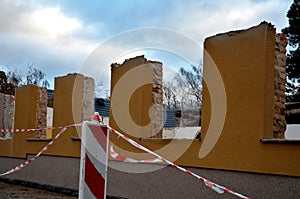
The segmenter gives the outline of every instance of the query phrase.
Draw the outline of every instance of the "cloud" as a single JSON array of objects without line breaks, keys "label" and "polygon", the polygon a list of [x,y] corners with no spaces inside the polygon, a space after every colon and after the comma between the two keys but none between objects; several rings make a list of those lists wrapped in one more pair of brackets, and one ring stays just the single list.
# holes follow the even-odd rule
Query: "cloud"
[{"label": "cloud", "polygon": [[48,38],[56,40],[55,39],[59,36],[63,36],[71,34],[82,27],[82,26],[81,22],[77,19],[73,17],[67,17],[63,15],[58,7],[55,7],[51,8],[44,8],[35,10],[34,12],[30,14],[29,20],[31,21],[31,26],[36,29],[40,31],[40,34],[42,34]]},{"label": "cloud", "polygon": [[48,39],[56,39],[51,37],[61,36],[66,35],[70,36],[74,31],[80,28],[82,24],[79,20],[74,17],[70,17],[64,16],[59,7],[41,7],[37,5],[31,4],[26,3],[26,1],[15,1],[1,0],[0,27],[0,33],[4,34],[23,35],[34,35],[38,37],[42,36]]},{"label": "cloud", "polygon": [[75,36],[79,31],[83,29],[83,25],[81,21],[75,17],[69,17],[64,15],[59,7],[42,7],[38,5],[27,4],[23,1],[17,1],[19,2],[2,0],[1,2],[0,23],[0,48],[3,49],[0,54],[0,65],[4,65],[18,68],[22,71],[24,67],[27,67],[28,63],[33,63],[35,68],[36,67],[46,72],[48,77],[65,74],[69,72],[77,71],[87,55],[96,47],[96,44],[92,41]]},{"label": "cloud", "polygon": [[[0,65],[5,65],[13,67],[23,67],[30,63],[46,72],[48,77],[64,75],[70,72],[80,71],[86,60],[96,47],[115,37],[121,32],[137,28],[152,27],[165,28],[182,34],[194,41],[201,47],[205,38],[212,35],[238,29],[247,28],[266,20],[275,24],[279,32],[287,23],[286,12],[293,1],[265,0],[257,0],[201,1],[197,0],[183,1],[137,1],[133,0],[125,1],[87,1],[75,0],[71,1],[63,0],[32,0],[28,1],[20,0],[13,1],[7,0],[0,0],[1,7],[0,18]],[[172,38],[167,35],[149,37],[142,34],[134,34],[123,41],[106,45],[99,57],[102,63],[108,65],[113,61],[120,61],[122,56],[132,52],[129,56],[145,53],[148,59],[158,59],[168,65],[177,68],[184,65],[185,58],[174,58],[180,56],[185,49],[189,49],[189,44],[182,39],[172,43]],[[161,52],[165,49],[146,50],[142,47],[158,44],[169,44],[168,49],[172,49],[169,54],[177,55],[173,57]],[[190,52],[194,64],[198,64],[202,56],[202,52]],[[99,66],[95,67],[90,66],[85,72],[89,75],[93,75]],[[113,60],[110,55],[115,55]],[[108,76],[108,72],[103,73]]]},{"label": "cloud", "polygon": [[199,42],[203,42],[205,37],[211,36],[216,34],[234,30],[244,29],[256,25],[265,20],[275,24],[278,29],[277,31],[281,31],[281,28],[287,25],[286,13],[292,1],[269,0],[263,1],[255,1],[247,0],[243,1],[235,0],[229,1],[206,1],[204,4],[203,1],[193,1],[193,3],[186,4],[183,2],[178,2],[176,6],[174,6],[174,14],[169,18],[167,24],[175,28],[182,33],[190,36]]}]

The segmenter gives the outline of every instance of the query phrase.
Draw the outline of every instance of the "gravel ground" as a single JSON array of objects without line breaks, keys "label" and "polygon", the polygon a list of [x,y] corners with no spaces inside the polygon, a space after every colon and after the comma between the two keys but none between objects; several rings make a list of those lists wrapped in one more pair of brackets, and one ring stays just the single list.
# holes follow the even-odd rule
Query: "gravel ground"
[{"label": "gravel ground", "polygon": [[76,199],[77,197],[68,196],[63,194],[56,193],[38,189],[26,187],[24,186],[16,185],[8,183],[0,182],[0,199]]}]

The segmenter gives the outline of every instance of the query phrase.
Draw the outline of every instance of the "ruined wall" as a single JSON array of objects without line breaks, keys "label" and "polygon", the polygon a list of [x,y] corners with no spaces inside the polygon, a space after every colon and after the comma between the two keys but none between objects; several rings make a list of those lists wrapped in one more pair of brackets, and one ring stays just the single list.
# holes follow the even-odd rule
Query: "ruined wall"
[{"label": "ruined wall", "polygon": [[[5,94],[0,93],[0,128],[3,129],[4,129],[4,124],[3,120],[4,122],[5,112]],[[0,133],[1,137],[5,136],[4,135],[4,133]]]},{"label": "ruined wall", "polygon": [[[204,43],[204,55],[202,111],[201,140],[193,140],[183,139],[179,140],[147,139],[135,140],[142,145],[173,161],[178,165],[196,167],[255,172],[296,176],[300,176],[300,154],[299,142],[289,142],[285,139],[278,142],[272,142],[273,136],[274,99],[275,93],[274,83],[275,49],[276,42],[275,37],[276,33],[275,29],[271,24],[264,22],[248,29],[223,33],[207,38]],[[148,158],[141,155],[141,151],[112,135],[111,141],[118,146],[115,152],[134,159]],[[266,144],[261,137],[271,141]]]},{"label": "ruined wall", "polygon": [[[65,76],[55,78],[54,100],[53,115],[53,126],[64,126],[83,122],[83,120],[90,120],[91,115],[93,115],[94,111],[93,97],[94,91],[94,79],[86,77],[81,74],[74,73],[76,74],[69,74]],[[72,137],[81,137],[81,128],[77,128],[77,130],[72,129]],[[55,136],[59,131],[53,131]]]},{"label": "ruined wall", "polygon": [[[35,85],[27,85],[16,88],[16,105],[14,113],[15,117],[14,128],[45,128],[47,120],[47,89],[45,88],[39,87]],[[39,130],[41,131],[28,133],[28,137],[33,138],[39,138],[43,139],[46,138],[46,130]]]},{"label": "ruined wall", "polygon": [[[55,79],[54,110],[53,127],[62,127],[76,123],[80,123],[84,120],[89,120],[94,111],[93,97],[94,85],[93,79],[84,76],[80,74],[70,74],[63,77],[59,77]],[[16,89],[16,100],[14,129],[41,128],[46,127],[46,117],[47,111],[43,108],[47,108],[46,89],[44,88],[40,88],[34,85],[26,85]],[[50,140],[49,138],[54,138],[60,130],[56,128],[47,138],[46,136],[46,132],[37,132],[35,131],[23,133],[15,132],[12,140],[0,140],[0,156],[19,158],[26,158],[28,154],[37,154],[44,146],[48,144]],[[81,127],[69,127],[64,133],[56,142],[56,143],[43,153],[44,155],[71,157],[79,157],[80,153],[80,137]]]},{"label": "ruined wall", "polygon": [[162,76],[163,78],[162,65],[164,65],[160,62],[151,61],[147,61],[147,66],[152,70],[153,74],[153,78],[152,97],[151,122],[152,122],[151,127],[151,132],[150,137],[161,138],[162,138],[163,120],[163,116],[162,118],[163,112],[163,105],[162,107],[163,102],[163,98],[162,91],[163,93],[162,86]]},{"label": "ruined wall", "polygon": [[91,115],[93,115],[94,111],[94,79],[90,77],[86,77],[86,75],[83,80],[83,102],[82,107],[83,105],[82,116],[82,121],[88,121],[91,119]]},{"label": "ruined wall", "polygon": [[[15,97],[16,102],[15,107],[15,115],[14,128],[18,129],[21,128],[27,129],[30,128],[37,128],[38,126],[39,121],[38,120],[40,92],[40,88],[38,86],[34,85],[25,85],[27,86],[18,87],[16,88]],[[37,132],[31,132],[26,134],[28,138],[33,138],[33,137],[37,138],[38,136]]]},{"label": "ruined wall", "polygon": [[286,129],[285,112],[285,95],[286,73],[286,47],[288,42],[286,36],[283,34],[276,34],[275,55],[274,81],[274,107],[273,128],[273,138],[278,139],[284,139],[285,137],[284,133]]},{"label": "ruined wall", "polygon": [[[8,124],[7,128],[11,129],[12,128],[14,127],[14,121],[15,105],[15,97],[13,96],[9,96],[9,110],[5,111],[7,112],[7,111],[9,112],[8,117]],[[8,97],[5,98],[8,99]]]},{"label": "ruined wall", "polygon": [[[39,91],[40,93],[38,105],[38,124],[37,128],[45,128],[47,125],[47,88],[43,87],[41,87]],[[38,131],[38,137],[41,138],[45,138],[47,137],[46,133],[46,129],[45,129]]]},{"label": "ruined wall", "polygon": [[[14,111],[15,101],[14,96],[8,95],[1,93],[0,94],[0,129],[11,129],[13,128],[14,118]],[[4,138],[6,139],[11,138],[11,133],[0,133],[0,137]]]},{"label": "ruined wall", "polygon": [[122,64],[112,64],[111,69],[112,70],[111,77],[111,95],[110,120],[109,122],[112,127],[122,132],[138,138],[162,137],[162,63],[159,62],[149,61],[142,56],[140,56],[127,60]]},{"label": "ruined wall", "polygon": [[[192,171],[203,173],[211,179],[250,196],[259,198],[268,195],[279,194],[278,198],[294,194],[298,184],[293,177],[289,178],[279,175],[300,176],[300,152],[299,141],[287,142],[276,142],[262,143],[259,138],[273,138],[274,95],[275,35],[275,29],[269,24],[263,23],[245,30],[228,32],[207,38],[204,44],[204,55],[202,129],[201,140],[189,140],[141,139],[133,138],[140,144],[181,166],[192,167]],[[118,196],[133,197],[155,195],[161,192],[170,193],[176,197],[182,193],[187,198],[197,197],[201,194],[197,188],[179,191],[183,188],[200,181],[184,173],[179,173],[171,167],[166,167],[162,170],[138,174],[109,169],[109,179],[108,192]],[[72,169],[78,174],[79,164],[78,159],[65,157],[80,157],[80,139],[70,139],[75,136],[72,129],[68,129],[42,157],[34,162],[29,166],[7,177],[24,180],[29,179],[45,184],[55,185],[57,179],[54,174],[60,172],[58,176],[59,186],[76,187],[78,176],[74,177]],[[121,119],[127,123],[129,116],[142,125],[150,123],[150,117],[145,117],[153,103],[153,73],[149,68],[144,57],[139,57],[120,65],[112,66],[112,90],[115,90],[118,83],[124,75],[141,66],[137,72],[119,86],[135,88],[135,83],[141,81],[146,78],[149,83],[133,91],[129,101],[130,115],[117,108],[121,109],[128,90],[123,90],[116,99],[117,113],[121,114]],[[55,126],[74,124],[76,118],[82,118],[83,92],[84,85],[83,76],[73,74],[55,79],[55,108],[57,107]],[[0,165],[4,165],[1,172],[14,167],[28,158],[28,154],[37,154],[49,141],[42,140],[30,142],[27,138],[30,133],[15,133],[13,140],[0,140]],[[22,113],[16,115],[15,128],[35,128],[38,122],[36,118],[39,92],[34,86],[18,88],[16,95],[16,108]],[[129,158],[145,160],[153,158],[150,154],[145,159],[141,151],[113,134],[111,134],[111,140],[116,146],[116,152]],[[221,111],[215,108],[215,102],[226,104],[226,116],[220,137],[211,137],[211,133],[216,132],[215,124],[219,125],[222,121],[217,119]],[[133,164],[118,162],[114,166],[122,165],[134,171],[140,167],[144,169],[163,166],[157,165]],[[218,138],[211,151],[204,157],[198,154],[214,138]],[[223,96],[218,97],[220,83],[214,75],[220,73],[226,95],[226,102]],[[135,136],[151,136],[151,124],[145,130],[141,129]],[[253,173],[278,174],[275,176],[267,175],[264,179]],[[111,126],[117,130],[119,124],[111,118]],[[244,175],[239,172],[231,172],[227,175],[227,170],[252,172]],[[249,185],[248,181],[259,182],[255,187]],[[128,154],[122,153],[122,149],[130,150]],[[213,192],[203,186],[210,196]],[[181,186],[173,192],[174,186],[179,184]],[[277,184],[282,184],[279,189],[273,189]],[[287,192],[281,191],[290,189],[292,185],[292,191]],[[215,175],[216,169],[223,170]],[[278,181],[281,177],[288,180]],[[270,183],[275,178],[277,183]],[[208,133],[209,127],[214,131]],[[39,171],[35,168],[44,168]],[[45,171],[46,166],[51,167]],[[204,170],[198,168],[210,168]]]},{"label": "ruined wall", "polygon": [[[53,126],[64,126],[76,123],[81,121],[82,114],[83,84],[83,75],[75,74],[68,74],[68,75],[55,78],[54,96],[53,101]],[[71,128],[70,132],[73,137],[79,137],[78,133]],[[57,131],[53,131],[53,137],[59,132]],[[74,106],[77,109],[73,109]]]}]

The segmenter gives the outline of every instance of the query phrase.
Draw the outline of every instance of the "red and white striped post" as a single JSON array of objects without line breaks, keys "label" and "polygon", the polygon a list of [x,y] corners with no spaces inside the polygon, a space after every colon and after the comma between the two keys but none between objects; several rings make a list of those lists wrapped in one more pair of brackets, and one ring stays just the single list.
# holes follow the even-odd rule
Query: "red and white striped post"
[{"label": "red and white striped post", "polygon": [[93,198],[102,199],[106,198],[106,180],[107,176],[108,148],[109,133],[108,129],[106,125],[101,125],[98,123],[88,122],[84,122],[82,127],[81,150],[80,173],[79,195],[79,199],[88,199]]}]

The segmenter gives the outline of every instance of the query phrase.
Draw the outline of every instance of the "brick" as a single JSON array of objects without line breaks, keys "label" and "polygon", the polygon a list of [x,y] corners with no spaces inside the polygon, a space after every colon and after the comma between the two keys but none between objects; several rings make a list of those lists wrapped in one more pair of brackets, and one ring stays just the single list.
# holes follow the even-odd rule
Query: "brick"
[{"label": "brick", "polygon": [[274,106],[273,127],[273,138],[280,139],[284,139],[284,133],[286,129],[285,112],[285,94],[286,72],[286,54],[285,56],[286,51],[287,39],[284,34],[276,34],[275,53],[274,79]]}]

